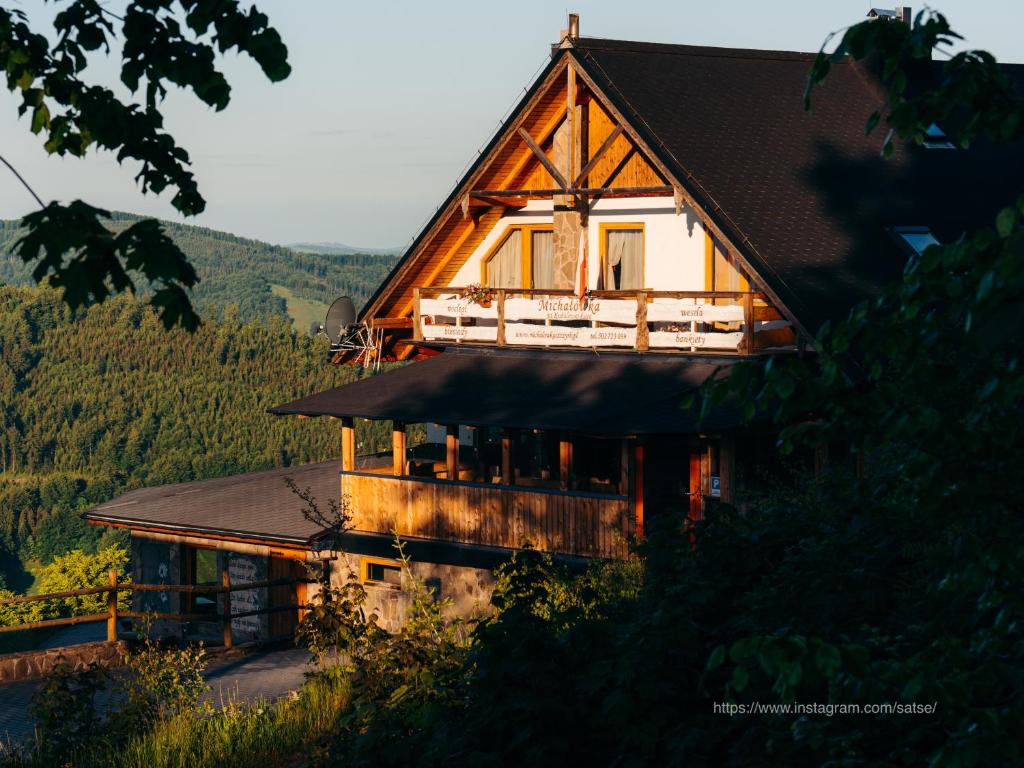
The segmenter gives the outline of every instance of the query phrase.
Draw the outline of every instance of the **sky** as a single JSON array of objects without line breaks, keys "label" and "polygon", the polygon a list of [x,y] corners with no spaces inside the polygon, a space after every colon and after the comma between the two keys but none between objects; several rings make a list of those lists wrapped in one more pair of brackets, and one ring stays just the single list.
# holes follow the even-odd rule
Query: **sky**
[{"label": "sky", "polygon": [[[861,20],[871,4],[858,0],[664,0],[576,0],[573,5],[527,0],[512,3],[452,1],[261,0],[256,5],[269,16],[288,46],[293,72],[283,83],[270,84],[251,60],[228,53],[221,66],[233,88],[231,105],[218,114],[184,91],[172,91],[164,105],[167,128],[189,152],[207,211],[186,221],[275,243],[337,242],[366,247],[406,246],[436,209],[546,61],[570,10],[581,15],[581,35],[710,46],[817,51],[828,33]],[[142,195],[133,179],[137,166],[119,166],[110,153],[90,152],[86,159],[48,157],[25,118],[17,118],[17,97],[4,90],[0,94],[0,150],[45,200],[84,200],[100,207],[182,221],[169,203],[170,195]],[[935,5],[965,38],[965,46],[988,49],[1001,61],[1024,62],[1024,3],[1019,0],[935,0]],[[9,172],[0,166],[0,218],[17,218],[33,210],[35,203]],[[2,5],[20,7],[43,32],[60,5],[39,0],[7,0]],[[91,78],[104,85],[117,86],[117,61],[99,59]],[[111,10],[125,3],[111,0]]]}]

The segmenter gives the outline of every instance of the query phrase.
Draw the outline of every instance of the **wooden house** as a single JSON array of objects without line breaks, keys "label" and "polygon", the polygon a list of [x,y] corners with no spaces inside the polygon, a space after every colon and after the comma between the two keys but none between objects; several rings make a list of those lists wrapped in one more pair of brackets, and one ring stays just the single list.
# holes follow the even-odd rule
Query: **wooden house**
[{"label": "wooden house", "polygon": [[[461,612],[486,599],[492,565],[525,544],[567,558],[623,557],[654,515],[699,518],[709,503],[732,502],[763,461],[764,436],[741,419],[742,403],[723,403],[703,421],[683,403],[709,378],[752,356],[812,354],[815,332],[898,277],[908,255],[986,223],[994,206],[1011,200],[1024,163],[984,145],[955,149],[936,125],[922,144],[900,144],[889,159],[880,158],[880,136],[864,134],[865,121],[884,99],[871,70],[849,61],[835,67],[807,113],[801,101],[814,54],[643,43],[580,37],[574,16],[546,66],[357,318],[379,341],[373,357],[408,365],[273,408],[272,414],[336,418],[340,434],[340,492],[353,516],[344,556],[352,570],[377,591],[388,621],[401,619],[401,569],[389,550],[393,530],[409,542],[418,575],[458,601]],[[356,457],[354,420],[385,420],[393,424],[393,450],[388,456]],[[427,442],[409,446],[407,429],[426,424]],[[354,363],[357,353],[338,345],[333,363]],[[303,557],[319,557],[308,541]],[[150,535],[137,524],[132,536]]]}]

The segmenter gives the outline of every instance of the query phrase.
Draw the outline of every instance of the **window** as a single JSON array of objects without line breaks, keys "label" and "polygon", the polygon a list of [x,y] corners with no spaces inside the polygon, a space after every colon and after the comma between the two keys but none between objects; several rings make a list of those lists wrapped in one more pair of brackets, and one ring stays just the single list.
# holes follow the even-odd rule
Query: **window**
[{"label": "window", "polygon": [[644,230],[642,224],[605,224],[600,226],[600,246],[602,281],[602,287],[606,290],[641,290],[644,286]]},{"label": "window", "polygon": [[711,291],[736,292],[744,292],[749,290],[749,283],[730,253],[714,238],[710,234],[706,234],[706,255],[705,274],[706,290]]},{"label": "window", "polygon": [[955,145],[950,141],[944,132],[938,125],[933,123],[929,127],[926,131],[922,142],[923,146],[929,149],[955,149]]},{"label": "window", "polygon": [[487,254],[482,265],[482,282],[491,288],[553,288],[554,280],[553,234],[552,228],[546,225],[523,225],[510,228],[498,245]]},{"label": "window", "polygon": [[386,560],[375,558],[363,558],[361,562],[362,582],[367,585],[384,586],[392,588],[401,588],[402,580],[402,566],[395,561]]},{"label": "window", "polygon": [[896,227],[893,231],[902,244],[908,247],[915,253],[919,255],[923,253],[927,248],[933,245],[939,245],[939,242],[927,227]]},{"label": "window", "polygon": [[[219,584],[220,578],[217,551],[210,549],[191,548],[191,584],[198,586],[215,586]],[[198,593],[193,595],[192,606],[192,611],[196,613],[217,613],[217,594],[213,593],[204,594]]]}]

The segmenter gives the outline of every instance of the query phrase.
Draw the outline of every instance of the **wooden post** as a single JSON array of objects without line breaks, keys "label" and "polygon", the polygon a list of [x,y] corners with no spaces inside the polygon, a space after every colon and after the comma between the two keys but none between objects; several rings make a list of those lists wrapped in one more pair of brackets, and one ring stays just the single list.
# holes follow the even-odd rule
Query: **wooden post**
[{"label": "wooden post", "polygon": [[735,439],[733,435],[723,435],[720,440],[719,453],[720,501],[724,503],[733,503],[735,469]]},{"label": "wooden post", "polygon": [[116,570],[110,570],[108,574],[108,583],[111,588],[107,594],[107,642],[116,642],[117,638],[117,592],[116,587],[118,583],[118,574]]},{"label": "wooden post", "polygon": [[459,456],[459,429],[458,425],[447,425],[446,430],[446,471],[448,480],[458,480]]},{"label": "wooden post", "polygon": [[421,312],[421,291],[420,287],[413,287],[413,318],[414,322],[413,331],[413,339],[416,341],[422,341],[423,337],[422,333]]},{"label": "wooden post", "polygon": [[647,320],[647,293],[644,291],[638,291],[636,295],[637,308],[636,311],[636,336],[635,349],[638,351],[647,351],[649,347],[649,336]]},{"label": "wooden post", "polygon": [[233,644],[231,610],[230,575],[228,565],[226,564],[222,567],[221,578],[222,585],[226,590],[222,593],[223,599],[222,627],[223,641],[224,648],[232,648]]},{"label": "wooden post", "polygon": [[573,444],[571,438],[566,434],[562,434],[559,444],[559,468],[560,486],[561,490],[570,490],[572,483]]},{"label": "wooden post", "polygon": [[505,303],[506,293],[505,289],[497,289],[497,329],[496,344],[499,346],[504,346],[506,342],[505,337]]},{"label": "wooden post", "polygon": [[751,354],[754,349],[754,325],[753,294],[749,291],[743,295],[743,336],[742,340],[743,354]]},{"label": "wooden post", "polygon": [[638,443],[634,448],[633,474],[634,478],[634,504],[635,534],[637,539],[642,539],[644,535],[644,446]]},{"label": "wooden post", "polygon": [[502,454],[501,477],[502,484],[507,485],[513,485],[515,482],[513,457],[514,445],[512,433],[506,429],[502,433],[501,444],[502,442]]},{"label": "wooden post", "polygon": [[394,420],[393,424],[392,441],[393,463],[393,474],[396,476],[401,476],[405,474],[406,450],[406,430],[404,422]]},{"label": "wooden post", "polygon": [[342,424],[341,436],[342,444],[342,470],[347,471],[351,471],[355,469],[355,445],[354,422],[353,417],[342,417]]}]

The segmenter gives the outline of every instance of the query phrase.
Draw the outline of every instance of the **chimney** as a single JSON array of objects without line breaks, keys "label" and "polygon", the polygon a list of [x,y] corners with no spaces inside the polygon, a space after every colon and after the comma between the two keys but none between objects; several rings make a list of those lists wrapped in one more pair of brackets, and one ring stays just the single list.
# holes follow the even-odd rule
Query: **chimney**
[{"label": "chimney", "polygon": [[558,51],[561,49],[574,47],[575,43],[579,36],[579,14],[571,13],[568,18],[568,28],[560,31],[560,41],[556,44],[552,44],[552,57],[556,56]]},{"label": "chimney", "polygon": [[895,10],[896,20],[904,21],[908,26],[912,26],[913,21],[912,10],[911,6],[897,6]]},{"label": "chimney", "polygon": [[568,17],[569,21],[568,36],[569,40],[576,41],[579,37],[579,15],[575,13],[570,13]]}]

